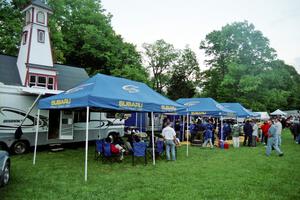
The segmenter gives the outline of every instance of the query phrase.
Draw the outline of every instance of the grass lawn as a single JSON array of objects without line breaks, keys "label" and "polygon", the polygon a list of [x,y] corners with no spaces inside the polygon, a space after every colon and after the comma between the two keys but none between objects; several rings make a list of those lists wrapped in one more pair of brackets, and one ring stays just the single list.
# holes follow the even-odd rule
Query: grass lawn
[{"label": "grass lawn", "polygon": [[88,168],[88,182],[84,183],[84,148],[66,149],[64,151],[55,153],[46,151],[38,152],[37,157],[37,162],[35,166],[32,165],[33,152],[19,156],[12,156],[11,181],[8,186],[0,189],[0,200],[37,199],[146,199],[152,200],[159,199],[248,199],[300,199],[300,145],[295,144],[289,131],[283,131],[283,150],[285,155],[279,158],[273,151],[270,157],[265,157],[265,147],[261,145],[255,148],[242,147],[238,149],[221,150],[217,149],[205,149],[197,147],[190,147],[190,154],[187,158],[185,146],[178,148],[178,160],[174,162],[168,162],[159,159],[154,167],[150,160],[147,166],[142,165],[142,160],[135,166],[131,166],[131,157],[126,157],[124,163],[103,164],[94,160],[94,147],[90,145]]}]

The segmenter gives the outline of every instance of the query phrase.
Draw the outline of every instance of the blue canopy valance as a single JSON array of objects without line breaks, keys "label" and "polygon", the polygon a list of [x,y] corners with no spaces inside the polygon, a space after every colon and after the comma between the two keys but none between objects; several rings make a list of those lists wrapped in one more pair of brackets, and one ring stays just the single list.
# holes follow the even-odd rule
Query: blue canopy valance
[{"label": "blue canopy valance", "polygon": [[257,117],[258,115],[252,112],[251,112],[245,108],[239,103],[221,103],[224,107],[229,109],[235,111],[237,116],[242,118],[253,117]]},{"label": "blue canopy valance", "polygon": [[185,108],[181,105],[159,94],[143,83],[130,80],[101,74],[97,74],[75,87],[59,94],[46,98],[40,100],[38,106],[39,109],[62,109],[86,107],[108,109],[127,111],[156,112],[177,112]]},{"label": "blue canopy valance", "polygon": [[178,113],[180,114],[184,114],[188,113],[190,115],[194,115],[213,116],[217,117],[220,116],[235,116],[235,112],[231,110],[226,108],[222,105],[215,101],[214,99],[210,98],[182,98],[175,101],[187,107],[186,111],[182,111]]}]

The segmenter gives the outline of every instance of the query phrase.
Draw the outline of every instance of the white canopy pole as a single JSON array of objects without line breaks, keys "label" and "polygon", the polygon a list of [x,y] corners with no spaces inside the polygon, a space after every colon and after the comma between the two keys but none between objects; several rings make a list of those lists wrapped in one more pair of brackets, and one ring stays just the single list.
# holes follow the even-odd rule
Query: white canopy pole
[{"label": "white canopy pole", "polygon": [[142,121],[143,113],[140,113],[140,127],[139,128],[141,133],[143,130]]},{"label": "white canopy pole", "polygon": [[86,118],[86,142],[85,157],[85,181],[87,181],[87,166],[88,150],[88,140],[89,124],[89,107],[87,107]]},{"label": "white canopy pole", "polygon": [[99,124],[99,132],[98,139],[102,138],[101,137],[101,129],[102,125],[101,116],[102,112],[100,112],[100,116],[99,121],[100,119]]},{"label": "white canopy pole", "polygon": [[152,153],[153,155],[152,154],[153,158],[153,165],[155,165],[155,156],[154,141],[154,114],[155,113],[151,112],[151,118],[152,124],[151,122],[152,128]]},{"label": "white canopy pole", "polygon": [[173,127],[175,130],[175,114],[173,117]]},{"label": "white canopy pole", "polygon": [[35,165],[36,157],[37,144],[38,136],[39,122],[40,113],[40,109],[38,109],[37,117],[36,126],[36,130],[35,141],[34,156],[33,161],[33,165]]},{"label": "white canopy pole", "polygon": [[182,119],[183,124],[182,127],[183,132],[182,135],[182,141],[184,141],[185,125],[185,117],[183,114]]},{"label": "white canopy pole", "polygon": [[188,146],[189,140],[189,115],[187,111],[187,147],[186,156],[188,156],[188,150],[189,144]]},{"label": "white canopy pole", "polygon": [[220,117],[221,121],[221,131],[220,129],[221,133],[221,137],[220,141],[224,142],[223,141],[223,117],[222,116]]},{"label": "white canopy pole", "polygon": [[138,125],[138,113],[136,111],[135,116],[136,120],[135,118],[135,125],[137,129]]}]

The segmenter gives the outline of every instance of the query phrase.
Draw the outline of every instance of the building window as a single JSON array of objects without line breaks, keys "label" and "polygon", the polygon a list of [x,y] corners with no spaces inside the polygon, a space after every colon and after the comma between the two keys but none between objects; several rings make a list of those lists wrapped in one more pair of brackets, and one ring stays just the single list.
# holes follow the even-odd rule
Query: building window
[{"label": "building window", "polygon": [[48,76],[35,75],[31,74],[29,77],[29,87],[37,86],[38,87],[49,88],[47,89],[54,90],[55,88],[55,81],[54,77]]},{"label": "building window", "polygon": [[54,78],[52,77],[48,77],[47,88],[53,90],[54,88]]},{"label": "building window", "polygon": [[40,23],[45,24],[45,14],[43,12],[39,11],[37,14],[37,22]]},{"label": "building window", "polygon": [[36,76],[30,75],[29,83],[29,87],[36,86]]},{"label": "building window", "polygon": [[29,32],[25,31],[23,33],[22,41],[24,46],[26,44],[27,40],[27,33]]},{"label": "building window", "polygon": [[31,15],[30,11],[27,11],[26,14],[26,24],[29,24],[31,21]]},{"label": "building window", "polygon": [[43,30],[38,30],[38,36],[37,34],[38,38],[38,42],[41,43],[45,43],[45,31]]},{"label": "building window", "polygon": [[40,76],[36,77],[38,78],[37,85],[39,87],[46,87],[46,77]]}]

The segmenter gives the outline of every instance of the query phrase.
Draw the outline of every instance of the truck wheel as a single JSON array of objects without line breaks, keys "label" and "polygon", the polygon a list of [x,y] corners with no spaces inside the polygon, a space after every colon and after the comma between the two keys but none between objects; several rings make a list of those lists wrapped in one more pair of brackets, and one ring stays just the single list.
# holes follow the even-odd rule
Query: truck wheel
[{"label": "truck wheel", "polygon": [[1,184],[0,182],[0,186],[4,186],[7,185],[10,179],[10,166],[8,162],[6,162],[3,173],[3,178]]},{"label": "truck wheel", "polygon": [[28,147],[27,143],[25,141],[21,141],[21,140],[16,142],[12,145],[11,150],[13,154],[18,154],[16,155],[22,154],[26,152]]}]

